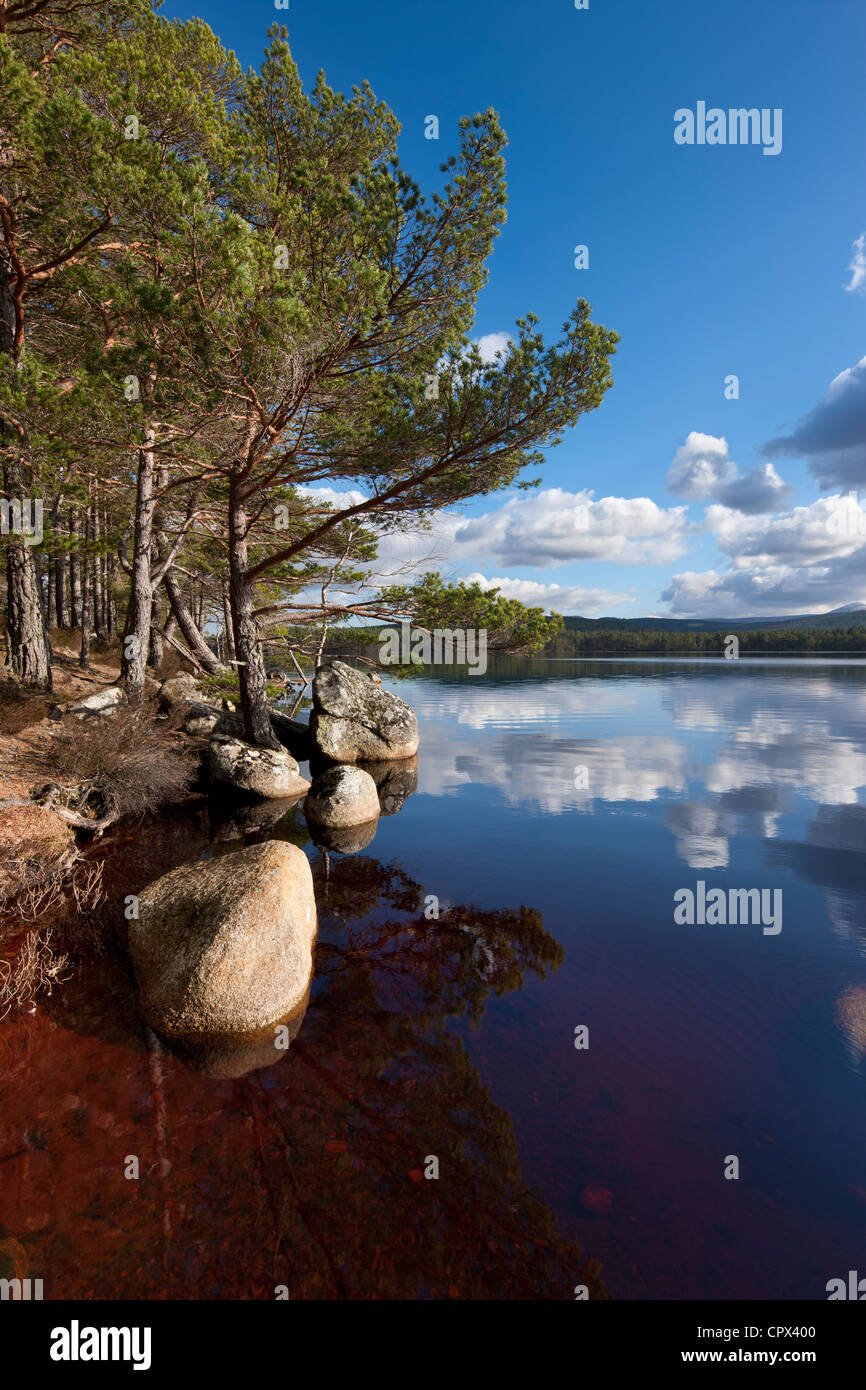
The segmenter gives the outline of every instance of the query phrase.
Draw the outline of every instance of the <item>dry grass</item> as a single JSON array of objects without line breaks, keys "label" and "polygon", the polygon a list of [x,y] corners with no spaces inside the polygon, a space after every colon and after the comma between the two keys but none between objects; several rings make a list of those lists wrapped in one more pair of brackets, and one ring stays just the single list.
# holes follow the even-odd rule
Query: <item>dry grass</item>
[{"label": "dry grass", "polygon": [[45,718],[48,711],[54,702],[52,698],[25,690],[9,679],[0,680],[0,735],[13,735]]},{"label": "dry grass", "polygon": [[34,920],[63,900],[63,885],[78,857],[71,831],[49,811],[35,805],[4,807],[0,827],[0,920],[14,912],[19,919]]},{"label": "dry grass", "polygon": [[187,792],[196,772],[195,754],[154,721],[154,712],[148,707],[121,710],[109,717],[64,724],[39,756],[40,770],[60,787],[64,805],[81,815],[96,818],[151,815],[166,803],[177,800]]},{"label": "dry grass", "polygon": [[105,933],[97,910],[107,897],[102,882],[104,864],[84,860],[68,827],[49,811],[35,805],[6,807],[0,825],[0,948],[6,953],[0,957],[0,1021],[14,1010],[32,1010],[38,997],[51,993],[54,987],[72,977],[70,950],[73,955],[98,954],[104,947]]},{"label": "dry grass", "polygon": [[103,863],[81,862],[70,879],[71,904],[67,898],[67,909],[58,922],[58,936],[63,946],[76,958],[89,957],[102,954],[117,931],[116,910],[103,886]]},{"label": "dry grass", "polygon": [[28,876],[21,882],[9,903],[0,905],[0,920],[13,909],[17,922],[34,922],[69,905],[76,914],[84,915],[93,911],[106,896],[102,886],[103,865],[99,863],[91,864],[78,857],[71,861],[67,859],[54,864],[47,862],[38,865],[32,860]]},{"label": "dry grass", "polygon": [[[102,881],[104,864],[85,858],[63,813],[106,822],[125,816],[143,816],[184,795],[196,774],[197,755],[161,723],[154,723],[154,708],[120,709],[110,717],[49,723],[44,717],[53,700],[19,692],[13,682],[0,681],[0,1020],[14,1010],[32,1010],[37,1000],[71,977],[73,959],[102,951],[114,927]],[[96,668],[89,675],[79,672],[71,655],[63,654],[55,666],[55,685],[63,688],[62,698],[77,698],[111,682],[112,671]],[[34,784],[50,779],[56,810],[28,799]]]}]

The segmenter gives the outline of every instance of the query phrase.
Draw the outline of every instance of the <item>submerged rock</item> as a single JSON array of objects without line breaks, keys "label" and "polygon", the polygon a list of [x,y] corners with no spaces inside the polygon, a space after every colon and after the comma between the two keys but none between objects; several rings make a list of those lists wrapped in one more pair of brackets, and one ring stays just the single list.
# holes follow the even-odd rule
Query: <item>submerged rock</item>
[{"label": "submerged rock", "polygon": [[331,768],[316,779],[305,800],[304,809],[307,819],[320,825],[340,829],[365,823],[378,818],[380,809],[376,784],[368,773],[355,766],[340,766]]},{"label": "submerged rock", "polygon": [[287,833],[284,838],[295,844],[299,844],[290,829],[298,824],[293,813],[299,802],[303,802],[303,796],[287,796],[276,801],[239,801],[235,798],[227,799],[217,793],[209,801],[210,838],[223,844],[231,844],[232,840],[244,841],[248,834],[265,841],[273,827],[285,820]]},{"label": "submerged rock", "polygon": [[307,858],[299,848],[283,841],[269,841],[209,860],[185,864],[153,882],[139,896],[139,918],[129,922],[129,944],[145,1020],[159,1033],[186,1041],[207,1036],[255,1033],[292,1015],[304,1005],[312,974],[312,953],[317,926],[312,876]]},{"label": "submerged rock", "polygon": [[852,1053],[857,1063],[866,1053],[866,988],[859,986],[851,986],[837,999],[835,1011],[837,1022],[846,1036]]},{"label": "submerged rock", "polygon": [[189,1066],[204,1075],[223,1080],[239,1078],[254,1071],[271,1067],[285,1059],[304,1019],[308,1003],[308,995],[294,1012],[263,1029],[251,1033],[223,1034],[177,1037],[171,1038],[171,1050]]},{"label": "submerged rock", "polygon": [[293,798],[239,802],[233,798],[229,801],[212,800],[209,809],[211,837],[214,841],[225,843],[244,839],[245,836],[259,834],[263,836],[286,817],[291,817],[294,807],[301,798]]},{"label": "submerged rock", "polygon": [[364,760],[385,760],[404,759],[414,755],[418,747],[418,728],[416,715],[402,699],[386,691],[366,674],[336,659],[320,667],[313,680],[312,689],[314,708],[310,721],[310,729],[314,747],[321,753],[336,762],[353,763]]},{"label": "submerged rock", "polygon": [[213,781],[229,786],[242,793],[265,799],[295,797],[309,789],[310,783],[300,775],[298,764],[287,750],[275,750],[257,747],[234,738],[214,738],[210,746],[210,770]]}]

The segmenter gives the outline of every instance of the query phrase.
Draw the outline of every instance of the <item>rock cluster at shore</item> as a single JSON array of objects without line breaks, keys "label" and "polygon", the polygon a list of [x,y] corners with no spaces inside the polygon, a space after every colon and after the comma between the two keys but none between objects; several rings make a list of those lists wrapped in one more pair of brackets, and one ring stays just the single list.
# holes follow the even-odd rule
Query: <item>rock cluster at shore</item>
[{"label": "rock cluster at shore", "polygon": [[[337,831],[375,822],[381,814],[394,814],[416,787],[413,761],[418,747],[418,726],[415,714],[404,701],[382,688],[381,678],[336,660],[321,666],[312,681],[313,712],[308,726],[272,709],[271,724],[285,751],[254,747],[245,741],[243,717],[232,709],[222,708],[205,700],[194,675],[183,674],[166,681],[159,690],[159,706],[165,712],[183,711],[183,729],[190,736],[209,740],[206,760],[211,783],[245,798],[285,799],[307,795],[304,807],[309,825]],[[301,774],[298,761],[310,758],[328,764],[311,785]],[[347,776],[347,768],[366,762],[370,767],[354,777]]]},{"label": "rock cluster at shore", "polygon": [[[146,1022],[178,1046],[198,1055],[203,1047],[217,1073],[230,1076],[279,1058],[268,1037],[268,1026],[289,1020],[288,1038],[299,1028],[311,979],[316,912],[310,867],[304,852],[283,840],[270,840],[207,861],[184,865],[150,884],[139,897],[139,915],[129,926],[130,949]],[[394,814],[417,786],[417,717],[404,701],[382,689],[380,680],[336,660],[319,669],[313,681],[313,713],[309,727],[274,711],[270,717],[283,749],[258,748],[245,741],[241,715],[206,702],[193,676],[174,677],[159,689],[159,705],[165,712],[182,713],[184,732],[207,741],[205,761],[212,786],[234,794],[237,826],[268,827],[283,815],[286,800],[304,798],[304,814],[316,845],[352,854],[372,842],[381,814]],[[312,758],[316,773],[312,784],[300,775],[298,759]],[[369,771],[356,764],[370,758]],[[237,1038],[249,1041],[238,1051]]]}]

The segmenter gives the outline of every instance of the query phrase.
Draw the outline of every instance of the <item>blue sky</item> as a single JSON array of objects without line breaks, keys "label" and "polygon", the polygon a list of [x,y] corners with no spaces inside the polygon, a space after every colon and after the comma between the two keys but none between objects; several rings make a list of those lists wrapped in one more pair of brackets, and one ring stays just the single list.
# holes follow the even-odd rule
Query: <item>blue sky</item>
[{"label": "blue sky", "polygon": [[[258,65],[270,23],[284,21],[305,84],[323,67],[331,85],[343,91],[366,78],[402,121],[401,161],[427,190],[438,182],[438,166],[455,148],[458,117],[493,105],[508,135],[509,212],[479,304],[475,336],[507,334],[517,317],[532,309],[553,339],[578,296],[590,300],[594,318],[620,333],[613,390],[548,457],[538,494],[496,494],[437,524],[433,566],[455,576],[480,575],[517,597],[572,613],[736,616],[821,611],[866,599],[866,237],[866,137],[865,8],[861,0],[732,0],[724,4],[593,0],[581,11],[569,0],[452,0],[408,5],[397,0],[291,0],[287,11],[265,0],[169,0],[164,15],[204,18],[245,65]],[[782,110],[782,149],[774,156],[754,144],[677,145],[674,112],[699,104],[723,109]],[[439,117],[440,140],[425,140],[425,116]],[[576,245],[589,247],[589,269],[574,269]],[[725,379],[739,377],[739,399],[725,399]]]}]

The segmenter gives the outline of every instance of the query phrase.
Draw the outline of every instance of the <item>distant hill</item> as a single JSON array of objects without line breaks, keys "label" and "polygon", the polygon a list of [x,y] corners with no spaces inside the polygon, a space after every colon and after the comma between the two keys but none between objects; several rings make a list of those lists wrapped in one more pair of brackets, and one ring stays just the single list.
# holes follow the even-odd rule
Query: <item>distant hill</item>
[{"label": "distant hill", "polygon": [[866,627],[866,605],[851,604],[824,614],[796,615],[773,618],[678,619],[665,617],[645,617],[637,618],[564,616],[565,631],[587,631],[592,629],[635,631],[712,633],[717,632],[733,633],[751,629],[767,631],[784,629],[815,630],[846,628],[858,626]]}]

